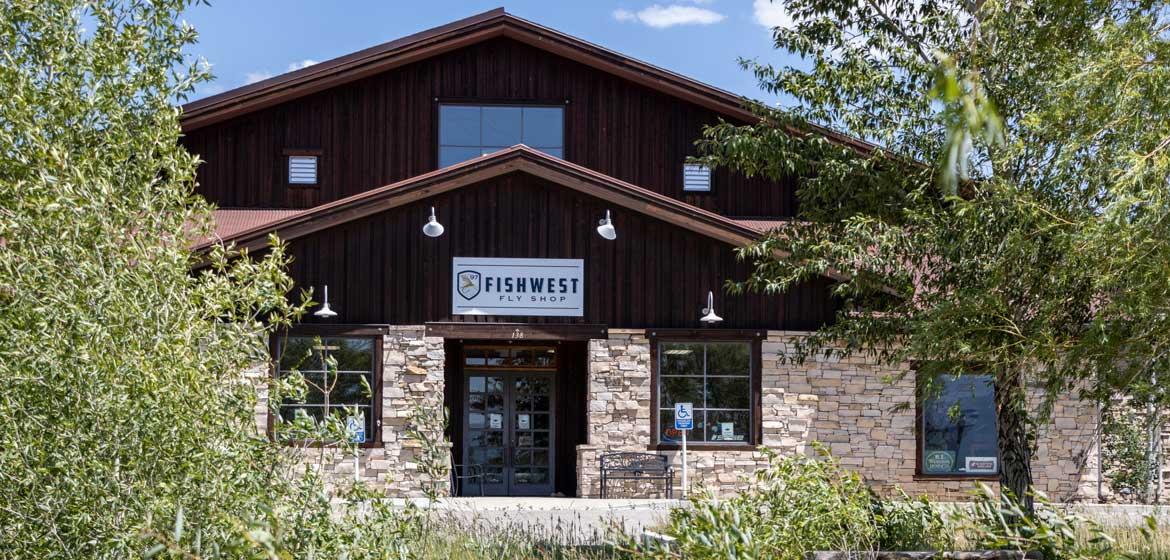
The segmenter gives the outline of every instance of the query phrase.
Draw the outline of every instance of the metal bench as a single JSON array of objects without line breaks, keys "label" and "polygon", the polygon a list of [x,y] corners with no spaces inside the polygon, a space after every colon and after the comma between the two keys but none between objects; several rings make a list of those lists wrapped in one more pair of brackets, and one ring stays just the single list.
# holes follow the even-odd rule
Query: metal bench
[{"label": "metal bench", "polygon": [[666,456],[648,453],[628,452],[603,453],[599,458],[601,475],[600,498],[607,499],[608,492],[607,487],[609,482],[624,480],[660,480],[665,482],[665,492],[668,499],[673,497],[673,483],[674,473],[673,469],[668,463]]},{"label": "metal bench", "polygon": [[484,496],[484,485],[485,479],[483,466],[475,464],[453,464],[451,471],[451,496],[463,496],[465,488],[464,481],[473,482],[477,484],[480,497]]}]

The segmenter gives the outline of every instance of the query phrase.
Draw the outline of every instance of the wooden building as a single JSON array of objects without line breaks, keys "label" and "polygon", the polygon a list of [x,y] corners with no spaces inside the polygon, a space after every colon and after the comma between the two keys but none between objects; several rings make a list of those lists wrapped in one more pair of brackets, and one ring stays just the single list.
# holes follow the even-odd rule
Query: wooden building
[{"label": "wooden building", "polygon": [[[672,426],[675,403],[692,402],[696,423],[689,436],[694,481],[725,493],[743,487],[742,476],[767,463],[759,445],[794,454],[820,440],[883,490],[897,485],[938,495],[960,495],[976,479],[995,479],[997,468],[994,421],[983,398],[969,399],[963,427],[938,412],[954,402],[915,403],[913,375],[893,385],[884,379],[895,372],[859,359],[788,364],[781,357],[791,340],[832,320],[837,310],[827,277],[781,295],[728,295],[723,285],[750,272],[733,251],[797,215],[797,176],[775,183],[686,163],[705,124],[752,122],[739,97],[496,10],[184,105],[184,144],[206,161],[199,169],[199,193],[219,206],[217,238],[199,244],[228,243],[261,251],[273,231],[290,244],[292,277],[321,301],[328,286],[328,310],[274,340],[275,376],[295,369],[332,389],[277,406],[279,417],[258,411],[267,428],[299,415],[345,414],[363,445],[357,473],[395,495],[417,495],[428,481],[418,468],[420,448],[406,434],[418,407],[449,408],[450,461],[459,473],[484,472],[483,478],[456,479],[453,493],[598,496],[600,455],[623,450],[662,454],[677,466],[680,432]],[[1042,445],[1041,482],[1057,497],[1077,497],[1095,485],[1094,471],[1083,462],[1094,411],[1069,403],[1057,412],[1074,422]],[[834,141],[869,151],[866,143],[823,130]],[[986,386],[963,381],[952,392],[986,393]],[[338,459],[330,469],[352,477],[352,463]],[[363,376],[374,394],[361,390]]]}]

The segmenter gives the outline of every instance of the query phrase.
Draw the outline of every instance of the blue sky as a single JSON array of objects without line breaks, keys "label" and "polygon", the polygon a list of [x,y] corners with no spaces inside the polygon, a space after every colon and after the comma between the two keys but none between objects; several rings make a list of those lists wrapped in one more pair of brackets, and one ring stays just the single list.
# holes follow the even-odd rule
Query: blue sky
[{"label": "blue sky", "polygon": [[781,65],[796,63],[794,56],[773,50],[769,27],[788,21],[779,6],[763,0],[591,0],[569,2],[553,0],[463,0],[402,0],[327,2],[300,0],[240,0],[193,7],[183,17],[197,28],[201,38],[191,51],[211,63],[216,80],[201,86],[192,99],[228,90],[311,63],[323,61],[501,6],[510,13],[741,95],[774,102],[735,61],[741,56]]}]

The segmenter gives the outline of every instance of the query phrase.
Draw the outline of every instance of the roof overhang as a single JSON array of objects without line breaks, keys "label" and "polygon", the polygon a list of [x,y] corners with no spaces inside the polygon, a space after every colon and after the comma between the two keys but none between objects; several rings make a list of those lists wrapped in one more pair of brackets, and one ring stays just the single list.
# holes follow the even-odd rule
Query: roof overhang
[{"label": "roof overhang", "polygon": [[283,240],[289,241],[329,228],[514,172],[523,172],[584,194],[605,200],[616,207],[634,211],[735,246],[746,246],[762,237],[760,231],[736,221],[521,145],[517,146],[296,213],[215,239],[201,241],[193,248],[200,253],[218,243],[233,244],[239,249],[257,250],[266,247],[269,234],[275,234]]},{"label": "roof overhang", "polygon": [[[185,104],[182,108],[181,125],[186,132],[367,77],[398,67],[495,38],[505,37],[575,61],[663,93],[695,104],[742,123],[756,122],[759,118],[748,109],[743,97],[515,16],[498,8],[480,14],[291,72]],[[870,153],[877,147],[867,142],[812,123],[808,126],[814,132],[863,153]]]},{"label": "roof overhang", "polygon": [[424,59],[498,37],[509,38],[570,59],[686,100],[740,120],[753,119],[752,114],[743,107],[742,98],[733,94],[506,13],[502,7],[487,12],[265,80],[183,105],[182,126],[187,131],[363,78]]}]

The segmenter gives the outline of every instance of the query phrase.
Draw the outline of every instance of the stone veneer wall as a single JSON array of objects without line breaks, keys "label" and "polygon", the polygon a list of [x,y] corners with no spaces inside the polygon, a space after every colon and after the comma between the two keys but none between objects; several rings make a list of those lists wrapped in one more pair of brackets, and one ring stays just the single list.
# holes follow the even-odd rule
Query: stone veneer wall
[{"label": "stone veneer wall", "polygon": [[[413,408],[419,404],[435,407],[441,406],[444,387],[444,346],[442,338],[425,337],[424,326],[395,327],[382,336],[382,374],[381,447],[359,448],[358,465],[359,478],[367,484],[394,497],[416,497],[424,495],[424,485],[433,485],[442,496],[447,493],[448,479],[431,481],[418,470],[422,444],[406,435]],[[334,449],[290,447],[288,452],[301,454],[300,467],[317,471],[330,483],[343,483],[354,480],[354,456]],[[257,407],[257,426],[262,431],[266,429],[268,410],[268,391],[266,383],[260,383]],[[266,381],[268,373],[265,368],[249,374]],[[442,426],[431,426],[432,435],[442,438]]]},{"label": "stone veneer wall", "polygon": [[[894,380],[909,367],[885,368],[861,356],[839,359],[819,357],[800,366],[784,363],[781,356],[799,333],[770,330],[762,345],[761,384],[763,445],[783,455],[809,452],[812,441],[823,442],[844,466],[860,472],[879,493],[890,494],[901,488],[911,495],[926,494],[938,499],[965,499],[975,483],[969,480],[924,479],[915,476],[916,456],[913,376]],[[611,451],[646,451],[650,445],[651,381],[650,343],[643,330],[610,329],[608,339],[590,341],[588,432],[587,444],[578,447],[578,493],[586,497],[599,495],[598,454]],[[1036,486],[1058,501],[1096,499],[1096,409],[1090,404],[1069,400],[1057,403],[1050,423],[1041,429],[1037,453],[1033,460]],[[745,476],[767,463],[765,455],[757,451],[687,451],[692,488],[702,486],[724,495],[745,486]],[[678,452],[666,452],[677,470],[681,467]]]}]

